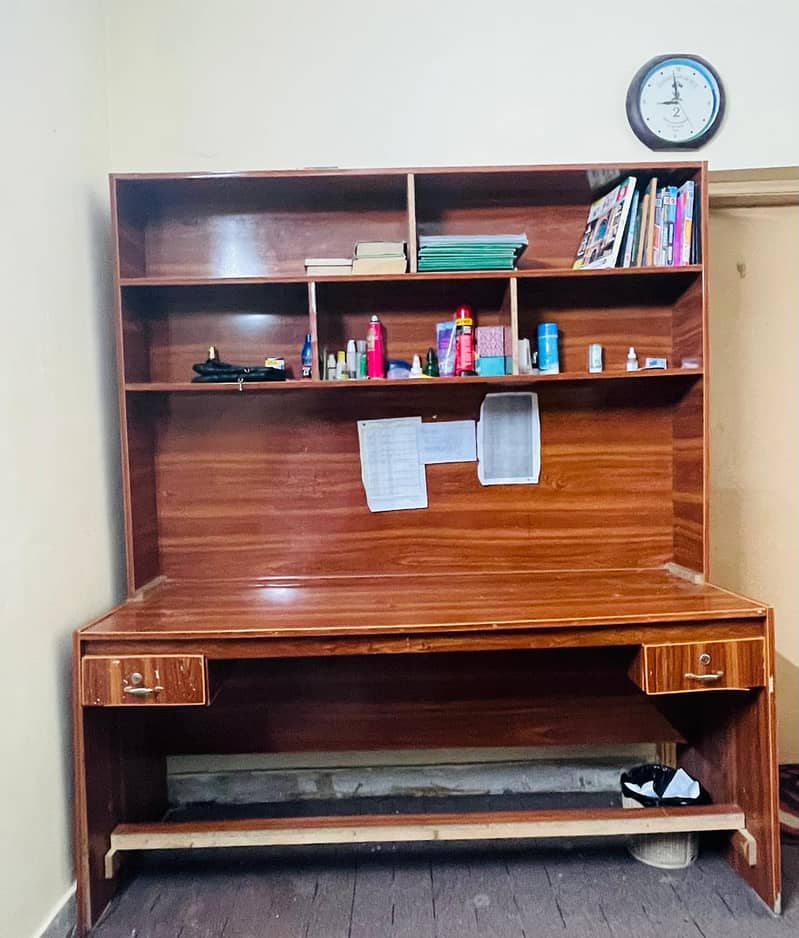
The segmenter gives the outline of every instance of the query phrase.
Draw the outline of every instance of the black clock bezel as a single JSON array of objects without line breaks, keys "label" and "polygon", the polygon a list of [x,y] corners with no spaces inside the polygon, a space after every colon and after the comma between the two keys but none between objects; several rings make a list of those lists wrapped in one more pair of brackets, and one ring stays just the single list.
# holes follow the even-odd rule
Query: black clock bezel
[{"label": "black clock bezel", "polygon": [[[640,141],[653,150],[696,150],[706,144],[718,131],[724,119],[726,100],[724,88],[718,72],[708,61],[693,53],[671,53],[652,58],[637,71],[629,86],[626,99],[626,113],[631,128]],[[717,83],[719,91],[719,104],[717,116],[713,123],[698,136],[688,141],[677,142],[665,140],[655,134],[648,128],[640,110],[640,94],[643,81],[652,69],[665,62],[676,58],[687,59],[696,62],[709,71]]]}]

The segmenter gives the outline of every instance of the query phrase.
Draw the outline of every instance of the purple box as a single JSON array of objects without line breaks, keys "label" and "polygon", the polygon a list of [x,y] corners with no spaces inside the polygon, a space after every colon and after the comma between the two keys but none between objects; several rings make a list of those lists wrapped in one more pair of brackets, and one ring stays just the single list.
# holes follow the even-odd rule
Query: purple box
[{"label": "purple box", "polygon": [[491,357],[508,355],[512,354],[511,347],[511,331],[509,326],[477,326],[475,332],[477,352],[480,357]]}]

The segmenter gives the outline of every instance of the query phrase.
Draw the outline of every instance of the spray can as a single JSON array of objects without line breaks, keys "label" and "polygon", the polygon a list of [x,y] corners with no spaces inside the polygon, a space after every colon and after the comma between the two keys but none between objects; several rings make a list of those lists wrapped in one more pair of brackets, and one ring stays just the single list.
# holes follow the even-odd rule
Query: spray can
[{"label": "spray can", "polygon": [[459,306],[455,313],[455,328],[456,332],[455,343],[455,376],[476,375],[475,365],[472,309],[467,305]]},{"label": "spray can", "polygon": [[385,374],[385,357],[383,327],[377,315],[372,315],[367,334],[367,377],[372,378],[383,378]]}]

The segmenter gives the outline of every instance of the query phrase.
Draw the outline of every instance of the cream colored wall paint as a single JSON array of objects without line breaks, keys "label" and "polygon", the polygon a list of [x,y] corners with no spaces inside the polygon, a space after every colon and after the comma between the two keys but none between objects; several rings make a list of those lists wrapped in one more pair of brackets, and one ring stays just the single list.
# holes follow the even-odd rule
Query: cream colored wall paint
[{"label": "cream colored wall paint", "polygon": [[765,600],[775,607],[780,761],[799,762],[799,367],[799,207],[716,210],[711,215],[710,309],[711,535],[711,572],[714,582]]},{"label": "cream colored wall paint", "polygon": [[109,160],[103,24],[99,0],[22,0],[4,4],[0,40],[2,217],[0,221],[0,261],[3,285],[0,372],[0,423],[2,430],[0,469],[0,626],[3,642],[0,670],[3,772],[0,776],[0,883],[0,935],[21,938],[37,934],[46,917],[67,892],[73,877],[71,857],[70,708],[70,631],[115,601],[121,581],[119,532],[117,528],[118,453],[110,325],[106,179]]},{"label": "cream colored wall paint", "polygon": [[794,92],[795,37],[799,31],[799,4],[785,0],[677,0],[655,9],[636,1],[493,4],[480,0],[404,0],[396,5],[365,0],[266,2],[262,0],[108,0],[112,161],[116,171],[217,169],[224,170],[322,165],[367,166],[639,160],[653,155],[628,130],[625,112],[625,93],[632,75],[649,57],[669,51],[694,51],[712,60],[725,81],[730,105],[724,127],[701,154],[715,168],[794,164],[799,147]]}]

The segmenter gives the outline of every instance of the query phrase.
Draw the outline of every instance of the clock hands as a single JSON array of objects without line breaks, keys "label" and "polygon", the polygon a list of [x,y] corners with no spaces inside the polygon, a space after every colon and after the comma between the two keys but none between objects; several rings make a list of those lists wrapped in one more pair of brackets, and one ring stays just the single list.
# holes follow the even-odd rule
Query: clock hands
[{"label": "clock hands", "polygon": [[676,72],[673,72],[672,85],[672,98],[668,100],[657,102],[659,104],[673,106],[682,104],[679,88],[682,87],[682,83],[678,82],[676,75]]}]

